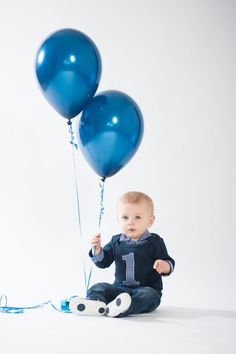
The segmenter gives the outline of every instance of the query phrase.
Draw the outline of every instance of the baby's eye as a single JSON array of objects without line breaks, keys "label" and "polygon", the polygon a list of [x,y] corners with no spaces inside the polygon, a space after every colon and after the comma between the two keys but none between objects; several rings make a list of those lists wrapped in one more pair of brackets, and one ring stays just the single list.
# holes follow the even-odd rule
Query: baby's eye
[{"label": "baby's eye", "polygon": [[140,218],[141,220],[141,216],[136,216],[135,218],[139,220]]},{"label": "baby's eye", "polygon": [[121,219],[126,220],[129,218],[126,216],[122,216]]}]

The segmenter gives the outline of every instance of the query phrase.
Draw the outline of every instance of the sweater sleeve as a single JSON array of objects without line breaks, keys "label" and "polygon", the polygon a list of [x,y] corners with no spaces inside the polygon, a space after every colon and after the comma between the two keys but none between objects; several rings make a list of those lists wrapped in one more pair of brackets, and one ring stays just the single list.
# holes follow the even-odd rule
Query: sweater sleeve
[{"label": "sweater sleeve", "polygon": [[161,256],[161,259],[168,262],[170,266],[170,272],[167,274],[160,274],[163,276],[167,276],[171,274],[174,270],[175,266],[175,262],[173,258],[169,256],[166,246],[163,239],[160,237]]},{"label": "sweater sleeve", "polygon": [[114,259],[113,244],[113,240],[112,240],[102,248],[101,252],[97,255],[93,255],[92,250],[90,250],[89,255],[92,260],[98,268],[106,268],[110,266],[113,263]]}]

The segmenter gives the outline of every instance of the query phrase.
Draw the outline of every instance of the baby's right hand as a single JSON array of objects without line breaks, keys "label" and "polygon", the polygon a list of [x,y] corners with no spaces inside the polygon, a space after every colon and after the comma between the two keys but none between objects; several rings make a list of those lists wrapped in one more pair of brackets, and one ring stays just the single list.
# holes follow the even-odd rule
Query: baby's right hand
[{"label": "baby's right hand", "polygon": [[96,249],[95,250],[95,255],[98,255],[101,251],[102,250],[101,243],[101,235],[100,233],[96,235],[91,239],[91,244],[92,248]]}]

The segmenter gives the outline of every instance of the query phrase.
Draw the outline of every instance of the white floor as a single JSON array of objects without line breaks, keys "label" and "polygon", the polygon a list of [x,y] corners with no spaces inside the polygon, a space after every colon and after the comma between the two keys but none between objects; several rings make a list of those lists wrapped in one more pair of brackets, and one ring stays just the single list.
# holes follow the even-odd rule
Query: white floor
[{"label": "white floor", "polygon": [[180,353],[185,354],[236,354],[236,312],[220,310],[195,309],[163,306],[153,313],[120,319],[103,317],[80,317],[70,314],[59,313],[50,307],[30,311],[22,315],[0,314],[0,354],[64,354],[105,353],[158,354]]}]

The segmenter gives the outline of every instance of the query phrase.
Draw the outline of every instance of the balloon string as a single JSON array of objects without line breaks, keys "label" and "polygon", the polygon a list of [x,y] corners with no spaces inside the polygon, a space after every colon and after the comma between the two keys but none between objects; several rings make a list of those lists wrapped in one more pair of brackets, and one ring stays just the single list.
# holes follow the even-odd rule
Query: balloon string
[{"label": "balloon string", "polygon": [[[80,205],[79,198],[78,178],[77,173],[75,158],[75,150],[78,150],[78,145],[73,141],[75,140],[74,133],[72,127],[72,123],[70,119],[69,119],[67,123],[69,127],[70,139],[71,137],[70,143],[72,146],[73,167],[74,169],[75,186],[76,194],[77,216],[78,219],[79,233],[82,245],[83,246],[84,246],[84,242],[81,225]],[[85,263],[83,252],[81,252],[83,265],[84,278],[85,290],[87,290],[87,277]]]},{"label": "balloon string", "polygon": [[102,217],[104,214],[104,207],[103,203],[104,195],[104,185],[106,178],[104,177],[99,181],[100,191],[100,211],[99,215],[98,228],[100,232],[100,230]]},{"label": "balloon string", "polygon": [[[98,224],[98,229],[100,232],[102,216],[104,215],[104,207],[103,203],[104,195],[104,185],[106,178],[107,177],[102,177],[99,182],[100,192],[100,208]],[[89,274],[87,283],[86,292],[88,291],[89,286],[91,278],[93,266],[93,263],[92,263]],[[94,256],[95,254],[95,248],[92,250],[93,254]]]},{"label": "balloon string", "polygon": [[70,119],[69,119],[67,123],[69,127],[69,131],[71,139],[70,143],[76,150],[78,149],[78,145],[74,142],[75,138],[74,133],[72,127],[72,123]]},{"label": "balloon string", "polygon": [[[20,314],[25,313],[26,310],[38,309],[44,307],[48,305],[50,305],[57,311],[63,313],[71,313],[71,311],[69,310],[64,311],[56,307],[51,300],[49,300],[43,303],[36,305],[28,307],[17,307],[7,306],[7,296],[3,294],[0,298],[0,313],[15,314]],[[4,304],[3,306],[2,301],[4,298]]]}]

